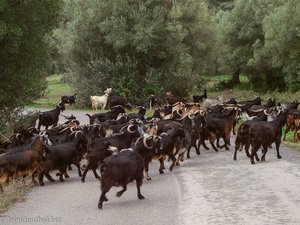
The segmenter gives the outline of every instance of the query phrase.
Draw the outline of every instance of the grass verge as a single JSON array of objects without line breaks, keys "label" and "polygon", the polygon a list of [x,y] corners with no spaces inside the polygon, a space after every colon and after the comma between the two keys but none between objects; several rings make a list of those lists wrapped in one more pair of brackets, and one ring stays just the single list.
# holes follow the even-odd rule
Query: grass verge
[{"label": "grass verge", "polygon": [[10,183],[6,185],[3,185],[3,193],[0,193],[0,213],[4,213],[8,208],[14,204],[14,203],[23,201],[25,198],[26,193],[27,193],[32,186],[31,179],[32,178],[27,178],[23,180],[19,179],[10,181]]},{"label": "grass verge", "polygon": [[62,94],[63,95],[73,95],[72,88],[68,83],[64,83],[63,80],[63,75],[60,75],[57,74],[49,76],[46,80],[47,82],[47,87],[48,87],[46,91],[45,96],[39,99],[34,101],[32,104],[27,106],[27,108],[54,108],[57,103],[60,102]]}]

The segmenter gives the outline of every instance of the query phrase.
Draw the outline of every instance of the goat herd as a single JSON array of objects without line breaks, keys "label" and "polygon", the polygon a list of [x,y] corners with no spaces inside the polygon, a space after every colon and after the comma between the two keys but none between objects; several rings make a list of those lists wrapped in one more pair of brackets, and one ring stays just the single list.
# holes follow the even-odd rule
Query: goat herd
[{"label": "goat herd", "polygon": [[[278,158],[281,158],[279,151],[283,126],[286,125],[284,139],[288,130],[293,130],[296,141],[298,138],[300,127],[300,112],[297,108],[300,102],[291,102],[286,104],[276,105],[274,100],[270,98],[264,105],[260,97],[246,101],[238,101],[234,98],[222,103],[208,98],[205,90],[203,95],[193,97],[194,103],[189,103],[184,99],[167,93],[165,100],[160,99],[153,95],[150,96],[150,109],[155,108],[152,116],[145,119],[146,107],[140,105],[138,113],[126,113],[124,108],[129,106],[127,100],[125,104],[110,105],[110,111],[88,115],[90,124],[82,124],[72,116],[66,119],[65,123],[57,125],[60,113],[65,109],[65,104],[75,104],[76,95],[70,96],[62,96],[62,102],[56,105],[56,109],[40,113],[37,128],[31,127],[15,133],[6,141],[0,144],[0,183],[2,192],[2,185],[18,177],[32,176],[32,182],[36,183],[35,177],[37,176],[40,185],[44,186],[44,176],[51,182],[55,181],[49,172],[57,170],[60,182],[69,177],[67,171],[73,163],[76,167],[83,183],[87,173],[91,169],[96,179],[101,179],[101,195],[97,206],[102,210],[103,202],[107,201],[106,194],[113,186],[121,186],[123,189],[115,194],[119,197],[124,193],[129,182],[136,181],[138,199],[143,199],[140,189],[144,176],[147,180],[151,180],[148,170],[150,162],[155,159],[160,160],[159,173],[163,174],[165,167],[164,162],[167,158],[170,162],[170,171],[183,160],[186,151],[186,157],[190,159],[190,151],[193,146],[197,155],[200,155],[200,146],[209,149],[206,143],[207,139],[216,152],[223,148],[229,150],[231,132],[236,136],[235,145],[234,160],[237,160],[237,151],[244,149],[252,164],[259,160],[264,161],[269,147],[275,142]],[[243,115],[247,115],[247,120],[241,124],[236,135],[235,127],[237,120]],[[100,103],[95,100],[95,96],[91,96],[93,108],[97,109]],[[260,160],[256,152],[262,147],[262,156]],[[108,96],[112,89],[107,89],[104,95]],[[100,106],[104,109],[108,98]],[[41,126],[45,126],[45,130],[41,130]],[[99,167],[100,175],[96,172]],[[223,140],[222,146],[219,139]],[[248,151],[251,145],[251,152]]]}]

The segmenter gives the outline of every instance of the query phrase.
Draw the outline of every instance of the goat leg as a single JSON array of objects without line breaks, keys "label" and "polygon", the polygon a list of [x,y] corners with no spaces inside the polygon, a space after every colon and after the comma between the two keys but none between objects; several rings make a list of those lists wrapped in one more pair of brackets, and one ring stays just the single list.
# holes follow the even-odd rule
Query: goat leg
[{"label": "goat leg", "polygon": [[49,173],[48,171],[44,173],[44,174],[49,181],[51,182],[55,182],[55,181]]},{"label": "goat leg", "polygon": [[240,146],[238,145],[236,145],[235,148],[233,159],[233,160],[237,160],[237,151],[238,151]]},{"label": "goat leg", "polygon": [[82,177],[82,175],[80,167],[80,163],[78,162],[74,162],[73,164],[77,167],[78,171],[79,178],[80,177]]},{"label": "goat leg", "polygon": [[45,171],[43,170],[39,175],[38,179],[39,181],[40,186],[44,186],[43,178],[44,178]]},{"label": "goat leg", "polygon": [[145,198],[141,193],[140,188],[142,184],[142,178],[138,178],[140,179],[136,179],[137,193],[137,195],[140,200],[145,199]]},{"label": "goat leg", "polygon": [[124,188],[120,191],[116,193],[116,197],[121,197],[122,194],[127,190],[127,186],[126,185],[122,187]]},{"label": "goat leg", "polygon": [[280,137],[279,140],[275,142],[277,154],[277,158],[280,159],[282,158],[279,152],[280,142],[281,144]]},{"label": "goat leg", "polygon": [[149,158],[146,158],[144,161],[144,166],[145,176],[147,180],[151,180],[151,178],[148,173],[149,169],[149,163],[151,159],[149,161]]},{"label": "goat leg", "polygon": [[164,170],[165,166],[164,168],[164,162],[162,156],[160,159],[159,157],[160,166],[159,170],[160,174],[164,174],[163,168]]},{"label": "goat leg", "polygon": [[109,185],[104,185],[102,182],[101,185],[102,186],[101,189],[102,190],[99,200],[98,204],[98,208],[101,209],[103,208],[103,201],[108,201],[107,196],[106,198],[106,194],[111,188],[111,186]]},{"label": "goat leg", "polygon": [[217,152],[219,151],[214,144],[214,141],[212,140],[210,140],[210,143],[214,150]]},{"label": "goat leg", "polygon": [[93,168],[92,170],[94,175],[96,179],[100,179],[100,176],[97,174],[96,169],[97,168]]}]

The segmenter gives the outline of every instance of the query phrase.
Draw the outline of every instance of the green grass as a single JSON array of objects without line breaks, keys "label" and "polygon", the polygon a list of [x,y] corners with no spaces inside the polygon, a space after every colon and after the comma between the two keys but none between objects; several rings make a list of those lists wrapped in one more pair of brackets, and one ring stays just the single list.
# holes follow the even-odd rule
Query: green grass
[{"label": "green grass", "polygon": [[256,92],[250,89],[249,79],[244,75],[240,75],[240,79],[241,83],[240,85],[234,88],[229,88],[225,89],[218,86],[223,82],[229,81],[232,78],[228,75],[217,75],[215,76],[211,76],[207,77],[208,80],[207,84],[208,92],[208,97],[214,97],[221,96],[225,100],[234,97],[240,100],[247,100],[255,98],[256,96],[260,96],[264,101],[270,97],[274,97],[277,103],[286,103],[291,101],[295,101],[300,99],[300,91],[294,93],[288,92],[279,92],[276,90],[272,91],[260,92]]},{"label": "green grass", "polygon": [[[211,82],[217,82],[228,81],[232,78],[228,75],[214,75],[216,76],[210,76],[209,79]],[[240,79],[241,83],[245,83],[249,81],[250,80],[246,77],[248,76],[243,75],[240,75]]]},{"label": "green grass", "polygon": [[62,78],[62,75],[51,75],[46,79],[48,88],[47,89],[45,93],[45,96],[35,101],[30,105],[26,106],[29,108],[53,108],[60,100],[62,95],[73,95],[72,87],[69,84],[61,82]]}]

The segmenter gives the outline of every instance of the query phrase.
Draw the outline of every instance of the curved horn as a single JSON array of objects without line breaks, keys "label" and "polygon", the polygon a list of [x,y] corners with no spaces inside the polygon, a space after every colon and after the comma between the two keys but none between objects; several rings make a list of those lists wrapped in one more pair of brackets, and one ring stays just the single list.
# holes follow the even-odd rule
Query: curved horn
[{"label": "curved horn", "polygon": [[238,107],[242,107],[246,105],[246,103],[242,104],[237,104]]},{"label": "curved horn", "polygon": [[135,131],[136,130],[132,131],[131,128],[135,126],[134,125],[130,125],[127,127],[127,131],[130,133],[134,133]]},{"label": "curved horn", "polygon": [[152,149],[153,147],[153,145],[151,146],[150,147],[147,143],[147,139],[149,138],[143,138],[143,145],[148,149]]},{"label": "curved horn", "polygon": [[67,127],[58,132],[59,133],[61,133],[69,129],[70,129],[72,133],[74,131],[71,129],[72,127],[71,128]]},{"label": "curved horn", "polygon": [[158,141],[162,138],[160,136],[154,135],[153,139],[155,143],[156,142]]},{"label": "curved horn", "polygon": [[16,133],[16,139],[20,140],[19,137],[21,134],[20,133]]},{"label": "curved horn", "polygon": [[46,131],[40,131],[39,134],[41,136],[46,135]]},{"label": "curved horn", "polygon": [[[194,114],[192,113],[188,113],[188,118],[192,120],[195,118]],[[193,114],[193,118],[192,116]]]},{"label": "curved horn", "polygon": [[271,113],[267,113],[267,112],[266,108],[264,111],[263,109],[264,114],[268,116],[271,116],[273,114]]},{"label": "curved horn", "polygon": [[263,109],[259,109],[255,110],[250,110],[253,112],[261,112],[265,110]]},{"label": "curved horn", "polygon": [[226,104],[220,104],[226,107],[235,107],[237,105],[235,104],[230,104],[224,103]]},{"label": "curved horn", "polygon": [[277,116],[282,112],[284,111],[280,108],[282,107],[278,108],[279,107],[275,108],[279,111],[276,113],[276,117]]},{"label": "curved horn", "polygon": [[276,109],[278,111],[284,111],[284,110],[281,106],[277,106]]}]

